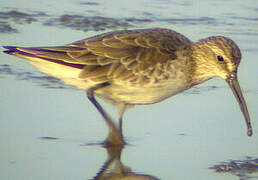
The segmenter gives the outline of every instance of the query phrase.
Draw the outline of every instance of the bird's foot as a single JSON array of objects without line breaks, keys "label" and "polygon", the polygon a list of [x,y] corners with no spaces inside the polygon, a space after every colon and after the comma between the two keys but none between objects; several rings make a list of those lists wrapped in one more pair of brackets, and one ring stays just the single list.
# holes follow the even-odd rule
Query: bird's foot
[{"label": "bird's foot", "polygon": [[110,130],[107,138],[106,139],[103,144],[105,147],[118,146],[123,146],[127,143],[124,140],[122,133],[117,129],[114,129]]}]

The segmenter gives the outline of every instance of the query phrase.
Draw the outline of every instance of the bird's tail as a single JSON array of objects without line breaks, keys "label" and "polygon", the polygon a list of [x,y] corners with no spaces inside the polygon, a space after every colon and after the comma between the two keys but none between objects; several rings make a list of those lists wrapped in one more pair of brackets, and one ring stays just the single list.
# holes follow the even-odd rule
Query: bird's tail
[{"label": "bird's tail", "polygon": [[55,77],[60,79],[64,82],[75,86],[81,89],[87,89],[88,86],[83,79],[78,78],[80,73],[85,66],[85,65],[75,60],[68,54],[68,50],[71,51],[76,50],[78,51],[82,49],[70,47],[61,46],[57,47],[26,47],[6,46],[2,46],[8,50],[3,51],[4,53],[26,59],[28,60],[30,64],[34,65],[36,67],[41,71],[47,74]]},{"label": "bird's tail", "polygon": [[61,46],[53,47],[25,47],[7,46],[2,46],[7,49],[9,50],[2,51],[7,54],[12,55],[30,60],[34,59],[39,59],[48,61],[76,68],[82,69],[85,65],[82,64],[71,57],[68,53],[72,51],[80,51],[81,49],[82,48]]}]

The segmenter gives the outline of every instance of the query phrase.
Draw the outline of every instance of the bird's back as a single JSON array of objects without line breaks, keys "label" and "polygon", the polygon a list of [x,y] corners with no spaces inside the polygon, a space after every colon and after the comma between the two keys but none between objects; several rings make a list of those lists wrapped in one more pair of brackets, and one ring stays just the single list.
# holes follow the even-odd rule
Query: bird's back
[{"label": "bird's back", "polygon": [[95,92],[102,97],[114,101],[121,101],[133,104],[148,104],[158,102],[189,87],[191,79],[191,47],[192,43],[184,36],[172,30],[156,28],[157,29],[147,29],[118,31],[102,34],[63,46],[51,47],[35,47],[31,48],[17,47],[5,47],[9,49],[6,53],[29,59],[30,63],[37,67],[44,72],[60,79],[67,83],[86,90],[90,88],[103,83],[108,84],[105,88],[99,89]]}]

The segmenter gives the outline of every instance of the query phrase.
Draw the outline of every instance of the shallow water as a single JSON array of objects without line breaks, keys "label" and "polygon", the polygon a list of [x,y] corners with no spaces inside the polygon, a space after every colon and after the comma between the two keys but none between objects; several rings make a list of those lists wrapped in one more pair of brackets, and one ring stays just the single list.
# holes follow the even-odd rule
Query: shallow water
[{"label": "shallow water", "polygon": [[[254,130],[254,136],[250,137],[246,136],[246,128],[243,116],[233,95],[226,83],[219,79],[211,80],[195,88],[157,104],[133,108],[126,112],[123,126],[126,140],[129,144],[122,151],[119,159],[120,150],[108,150],[116,155],[114,161],[110,161],[110,167],[121,160],[122,165],[120,170],[126,171],[131,167],[131,174],[135,177],[145,174],[150,180],[151,176],[164,180],[177,179],[181,180],[196,179],[217,179],[228,180],[254,178],[258,178],[257,168],[258,142],[258,103],[257,99],[258,95],[258,60],[258,2],[249,0],[245,1],[185,1],[179,2],[170,0],[154,1],[135,0],[126,2],[117,0],[101,1],[60,0],[56,1],[33,1],[29,3],[24,0],[9,0],[1,3],[0,12],[0,45],[41,46],[65,44],[100,33],[120,29],[163,27],[172,29],[182,33],[194,41],[211,35],[222,35],[232,38],[239,46],[242,51],[243,58],[239,70],[239,80],[246,99]],[[84,92],[63,84],[57,80],[43,74],[23,60],[0,53],[0,158],[0,179],[14,180],[19,179],[55,180],[60,179],[100,179],[104,164],[108,158],[107,150],[96,144],[104,140],[107,133],[107,128],[98,113],[87,99]],[[116,112],[112,106],[104,104],[108,111],[115,117]],[[97,145],[86,145],[92,143]]]}]

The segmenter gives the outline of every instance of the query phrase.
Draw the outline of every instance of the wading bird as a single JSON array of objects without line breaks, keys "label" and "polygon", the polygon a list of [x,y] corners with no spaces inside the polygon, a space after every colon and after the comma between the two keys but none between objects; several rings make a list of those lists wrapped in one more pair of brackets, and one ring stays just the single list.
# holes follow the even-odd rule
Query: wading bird
[{"label": "wading bird", "polygon": [[[221,36],[209,37],[194,43],[181,34],[171,30],[159,28],[154,29],[147,29],[116,31],[102,34],[62,46],[50,47],[27,47],[5,46],[3,47],[9,50],[3,51],[8,54],[27,59],[32,64],[45,73],[60,79],[64,82],[75,86],[86,91],[89,99],[94,105],[103,117],[108,125],[109,129],[109,134],[105,142],[107,144],[124,144],[122,129],[122,118],[125,111],[129,106],[145,104],[151,104],[159,102],[212,78],[219,77],[225,80],[231,88],[239,104],[245,118],[248,130],[248,136],[252,136],[252,130],[248,110],[237,79],[237,71],[241,58],[241,53],[238,47],[231,39]],[[116,125],[95,98],[95,95],[117,106],[119,114],[119,124]]]}]

